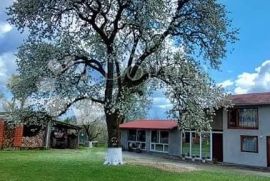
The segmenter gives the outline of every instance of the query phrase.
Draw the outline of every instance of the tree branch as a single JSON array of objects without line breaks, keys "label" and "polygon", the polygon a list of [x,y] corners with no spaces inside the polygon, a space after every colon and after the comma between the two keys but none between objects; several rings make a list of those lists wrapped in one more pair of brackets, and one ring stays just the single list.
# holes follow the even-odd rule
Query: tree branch
[{"label": "tree branch", "polygon": [[118,91],[118,97],[121,95],[122,87],[121,74],[119,62],[116,60],[115,59],[115,63],[117,76]]},{"label": "tree branch", "polygon": [[102,132],[97,132],[95,135],[90,137],[92,139],[88,139],[92,141],[93,140],[97,138],[101,133]]},{"label": "tree branch", "polygon": [[66,105],[65,109],[61,111],[58,115],[59,116],[61,116],[66,113],[66,112],[73,104],[77,102],[85,99],[89,99],[94,102],[101,103],[99,104],[103,104],[106,103],[102,100],[97,99],[86,96],[81,96],[83,97],[78,97],[76,98],[71,102]]},{"label": "tree branch", "polygon": [[133,56],[134,58],[135,51],[137,47],[137,45],[139,41],[139,36],[135,36],[135,32],[134,34],[134,41],[133,45],[129,58],[128,63],[128,67],[127,68],[131,67],[133,60]]},{"label": "tree branch", "polygon": [[115,37],[119,29],[118,24],[121,19],[122,12],[123,12],[126,7],[128,7],[128,4],[131,2],[129,1],[124,4],[121,4],[120,0],[118,0],[119,9],[117,13],[114,21],[113,22],[113,30],[110,37],[109,38],[109,42],[112,43],[113,43]]},{"label": "tree branch", "polygon": [[99,12],[95,10],[89,6],[88,7],[93,13],[93,14],[90,19],[84,16],[84,15],[80,10],[80,8],[78,4],[74,3],[73,4],[75,8],[75,10],[80,19],[89,23],[100,36],[106,45],[109,45],[109,39],[106,34],[102,29],[98,27],[95,21],[96,20],[96,16],[97,16]]},{"label": "tree branch", "polygon": [[104,76],[102,77],[106,77],[107,75],[107,74],[103,68],[101,63],[95,59],[91,58],[90,60],[88,57],[84,56],[75,56],[77,60],[78,59],[84,60],[84,63],[92,68],[96,70]]},{"label": "tree branch", "polygon": [[[178,18],[179,18],[178,14],[185,4],[191,0],[178,0],[176,11],[176,12],[169,25],[166,31],[164,31],[164,33],[160,35],[159,40],[151,47],[142,54],[137,60],[134,66],[131,70],[130,75],[131,77],[135,76],[137,71],[142,63],[143,63],[145,59],[155,52],[160,47],[162,43],[168,35],[172,33],[172,32],[175,28],[175,23]],[[126,79],[128,78],[126,75],[125,80],[125,81],[129,81]]]}]

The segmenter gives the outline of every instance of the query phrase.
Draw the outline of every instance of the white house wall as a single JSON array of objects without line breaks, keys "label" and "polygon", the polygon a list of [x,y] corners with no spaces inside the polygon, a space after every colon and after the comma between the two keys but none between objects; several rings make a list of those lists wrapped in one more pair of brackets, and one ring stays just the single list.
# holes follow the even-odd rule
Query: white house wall
[{"label": "white house wall", "polygon": [[[228,129],[227,117],[228,115],[226,110],[223,110],[223,147],[223,158],[224,162],[238,164],[247,165],[252,166],[267,167],[267,159],[266,140],[266,136],[270,136],[270,107],[268,106],[266,107],[258,107],[258,113],[259,129],[255,130],[249,129]],[[241,135],[254,136],[258,136],[258,153],[241,152]]]}]

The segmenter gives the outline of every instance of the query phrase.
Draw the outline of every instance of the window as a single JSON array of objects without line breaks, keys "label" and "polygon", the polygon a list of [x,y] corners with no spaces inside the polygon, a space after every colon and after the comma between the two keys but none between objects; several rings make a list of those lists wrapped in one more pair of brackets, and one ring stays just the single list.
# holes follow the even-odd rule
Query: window
[{"label": "window", "polygon": [[136,132],[138,131],[134,130],[129,130],[128,140],[132,141],[136,141]]},{"label": "window", "polygon": [[231,109],[233,110],[229,110],[228,115],[228,126],[229,128],[236,127],[237,127],[237,120],[238,118],[237,113],[237,109]]},{"label": "window", "polygon": [[147,149],[146,148],[146,142],[145,144],[146,138],[146,134],[145,130],[129,130],[128,135],[128,144],[129,148],[139,148],[143,150]]},{"label": "window", "polygon": [[228,115],[228,128],[239,128],[254,129],[258,129],[258,109],[256,108],[236,108],[238,109],[233,109],[229,110]]},{"label": "window", "polygon": [[160,134],[160,143],[168,143],[169,134],[168,131],[161,131]]},{"label": "window", "polygon": [[210,148],[211,150],[210,141],[210,133],[202,133],[201,136],[202,144],[202,148],[201,153],[202,151],[202,157],[207,158],[205,159],[210,159]]},{"label": "window", "polygon": [[137,141],[144,142],[146,141],[145,132],[146,131],[140,130],[138,131],[137,132]]},{"label": "window", "polygon": [[253,128],[257,127],[257,109],[239,109],[239,126],[242,127],[249,127]]},{"label": "window", "polygon": [[222,134],[219,132],[197,132],[194,130],[184,130],[182,133],[182,139],[181,144],[182,150],[181,155],[182,153],[182,157],[187,157],[191,158],[192,157],[196,159],[201,159],[212,160],[212,150],[211,152],[212,144],[212,133],[218,134]]},{"label": "window", "polygon": [[190,155],[190,142],[191,144],[190,139],[190,132],[184,132],[182,135],[182,154],[184,154],[184,155],[189,157]]},{"label": "window", "polygon": [[169,136],[169,132],[167,131],[158,131],[154,130],[156,131],[151,131],[151,151],[159,152],[163,152],[167,153],[168,151]]},{"label": "window", "polygon": [[151,134],[151,142],[157,143],[158,141],[158,132],[156,131],[152,131]]},{"label": "window", "polygon": [[192,155],[190,156],[198,158],[200,157],[200,135],[198,133],[194,132],[192,134],[192,151],[191,149]]},{"label": "window", "polygon": [[256,136],[245,136],[241,135],[241,152],[249,152],[258,153],[258,137]]}]

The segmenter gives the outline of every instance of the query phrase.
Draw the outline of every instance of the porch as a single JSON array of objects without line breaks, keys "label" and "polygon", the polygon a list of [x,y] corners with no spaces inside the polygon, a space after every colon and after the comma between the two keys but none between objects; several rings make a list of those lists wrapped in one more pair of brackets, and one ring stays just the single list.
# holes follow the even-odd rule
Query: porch
[{"label": "porch", "polygon": [[180,142],[181,150],[181,157],[192,159],[201,160],[215,161],[222,162],[223,160],[223,132],[221,131],[217,131],[199,132],[199,133],[194,130],[188,130],[190,131],[184,130],[186,131],[181,131],[181,144]]}]

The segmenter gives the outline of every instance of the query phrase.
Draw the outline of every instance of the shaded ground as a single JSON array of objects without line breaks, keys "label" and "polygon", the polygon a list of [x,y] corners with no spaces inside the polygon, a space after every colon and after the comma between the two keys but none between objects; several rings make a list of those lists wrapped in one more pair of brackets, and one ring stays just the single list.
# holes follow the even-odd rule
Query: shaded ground
[{"label": "shaded ground", "polygon": [[156,168],[163,170],[177,172],[183,172],[198,171],[202,169],[198,166],[193,164],[189,164],[184,162],[181,162],[164,158],[160,155],[155,155],[142,153],[138,153],[124,152],[124,161],[128,164],[137,165],[141,165],[148,166]]},{"label": "shaded ground", "polygon": [[204,164],[198,161],[194,162],[188,161],[182,161],[181,159],[165,156],[167,155],[158,154],[144,153],[124,152],[124,160],[129,164],[133,164],[149,166],[163,170],[176,172],[197,171],[204,171],[202,170],[209,171],[218,172],[222,171],[229,172],[233,172],[237,174],[245,175],[249,174],[252,175],[256,175],[260,176],[269,177],[269,181],[270,179],[270,170],[268,169],[251,168],[245,167],[231,166],[227,165],[215,164],[210,163]]}]

